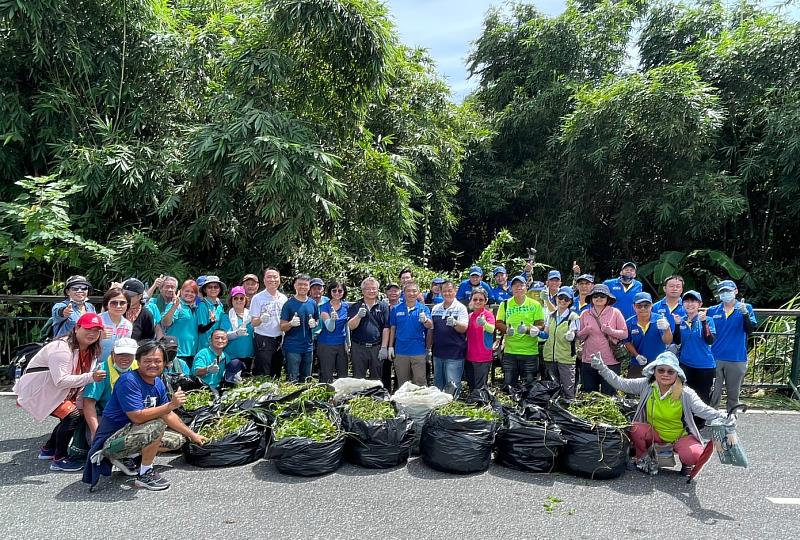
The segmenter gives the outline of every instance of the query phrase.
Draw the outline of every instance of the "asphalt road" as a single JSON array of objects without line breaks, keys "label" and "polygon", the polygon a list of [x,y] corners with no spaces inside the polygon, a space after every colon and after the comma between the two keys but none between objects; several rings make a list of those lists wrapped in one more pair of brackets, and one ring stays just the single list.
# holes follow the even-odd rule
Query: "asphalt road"
[{"label": "asphalt road", "polygon": [[[101,492],[90,493],[77,474],[48,472],[47,463],[36,461],[36,453],[54,425],[54,420],[39,425],[15,406],[12,397],[0,397],[0,530],[4,539],[204,538],[514,538],[796,538],[799,506],[773,504],[766,497],[800,498],[800,415],[748,414],[740,417],[739,432],[752,463],[749,469],[723,466],[714,458],[693,485],[673,473],[650,478],[634,470],[612,481],[593,481],[560,474],[527,474],[494,465],[485,473],[466,476],[449,475],[430,470],[416,457],[405,466],[387,471],[369,471],[345,464],[336,474],[311,479],[283,476],[267,460],[243,467],[211,470],[189,467],[180,456],[158,458],[162,472],[174,485],[164,493],[121,488],[127,478],[118,475],[101,481]],[[563,500],[548,512],[545,506],[550,496]]]}]

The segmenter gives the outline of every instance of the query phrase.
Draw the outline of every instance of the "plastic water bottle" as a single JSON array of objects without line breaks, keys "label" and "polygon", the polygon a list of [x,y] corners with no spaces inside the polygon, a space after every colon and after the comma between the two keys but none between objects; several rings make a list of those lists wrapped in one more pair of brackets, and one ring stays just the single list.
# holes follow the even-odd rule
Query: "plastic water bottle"
[{"label": "plastic water bottle", "polygon": [[22,369],[21,365],[17,364],[15,369],[15,373],[14,378],[15,384],[21,378],[22,374]]}]

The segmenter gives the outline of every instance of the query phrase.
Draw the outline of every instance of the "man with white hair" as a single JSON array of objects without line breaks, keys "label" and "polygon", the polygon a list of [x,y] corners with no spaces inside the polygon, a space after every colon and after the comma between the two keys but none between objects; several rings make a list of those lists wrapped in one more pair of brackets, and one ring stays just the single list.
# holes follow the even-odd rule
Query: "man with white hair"
[{"label": "man with white hair", "polygon": [[389,307],[386,303],[378,301],[379,281],[372,277],[368,277],[361,282],[362,298],[348,306],[348,326],[351,336],[351,355],[353,367],[353,377],[358,378],[366,378],[369,371],[369,379],[381,380],[383,373],[383,362],[388,359],[388,343],[389,331],[388,327],[389,313]]}]

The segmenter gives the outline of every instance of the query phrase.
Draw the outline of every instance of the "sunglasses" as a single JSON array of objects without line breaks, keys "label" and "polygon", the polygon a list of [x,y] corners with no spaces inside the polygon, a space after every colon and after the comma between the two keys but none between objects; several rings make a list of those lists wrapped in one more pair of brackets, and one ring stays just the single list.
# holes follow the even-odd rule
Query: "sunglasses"
[{"label": "sunglasses", "polygon": [[244,296],[236,296],[232,299],[235,301],[241,301],[246,300],[246,297]]},{"label": "sunglasses", "polygon": [[598,293],[599,294],[594,294],[593,293],[592,298],[607,299],[608,297],[607,295]]},{"label": "sunglasses", "polygon": [[220,285],[216,284],[208,284],[204,286],[207,289],[211,288],[212,289],[220,289]]},{"label": "sunglasses", "polygon": [[123,301],[119,300],[121,301],[109,301],[108,304],[111,307],[123,307],[127,305],[128,303],[127,301]]},{"label": "sunglasses", "polygon": [[675,375],[677,373],[675,370],[667,368],[657,368],[656,371],[659,374]]},{"label": "sunglasses", "polygon": [[344,292],[342,288],[338,288],[334,289],[331,289],[331,292],[343,293]]},{"label": "sunglasses", "polygon": [[640,304],[635,304],[635,308],[640,309],[644,309],[648,308],[653,304],[647,303],[638,303]]},{"label": "sunglasses", "polygon": [[68,290],[75,292],[86,292],[88,291],[88,287],[86,286],[71,286]]}]

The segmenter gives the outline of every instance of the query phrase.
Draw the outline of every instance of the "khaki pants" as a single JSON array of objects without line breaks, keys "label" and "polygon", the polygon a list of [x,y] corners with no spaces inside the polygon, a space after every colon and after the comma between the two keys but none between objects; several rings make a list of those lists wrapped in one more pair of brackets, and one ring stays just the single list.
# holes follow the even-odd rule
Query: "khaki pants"
[{"label": "khaki pants", "polygon": [[398,385],[401,385],[410,380],[415,384],[419,386],[427,386],[426,373],[426,356],[422,355],[414,356],[396,355],[394,362],[395,372],[397,376]]},{"label": "khaki pants", "polygon": [[161,437],[161,447],[171,450],[178,450],[186,441],[185,437],[173,431],[166,429],[166,423],[160,418],[141,424],[129,424],[120,429],[105,441],[103,448],[103,454],[107,457],[113,459],[120,459],[141,453],[142,449],[148,446]]}]

